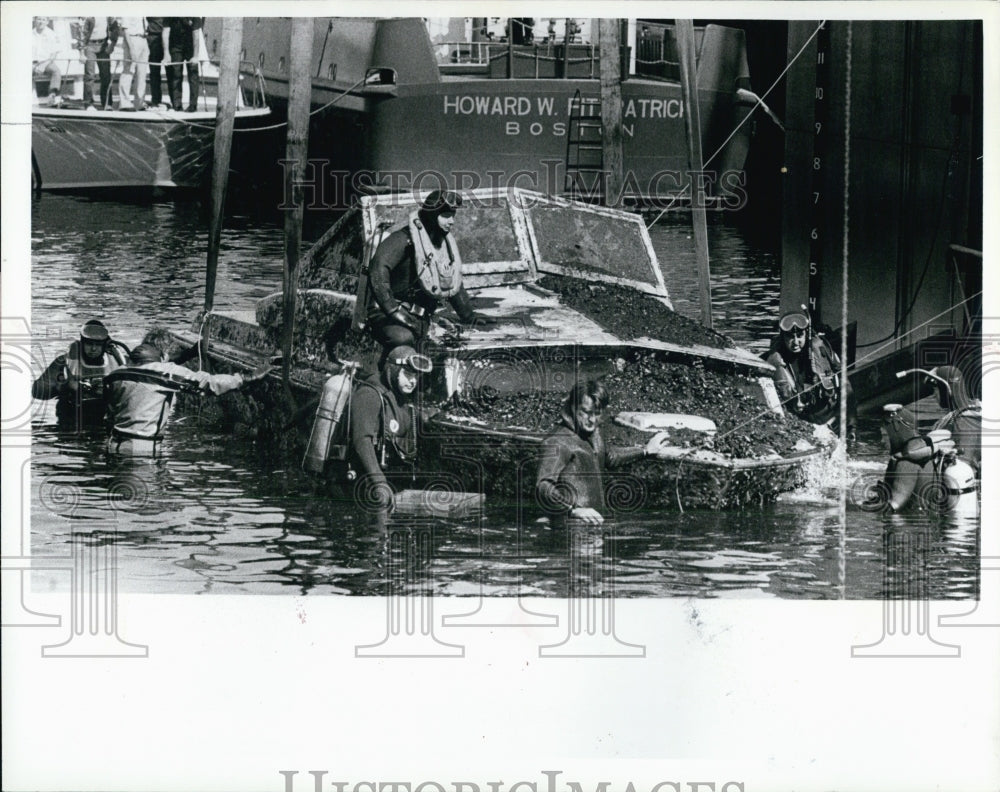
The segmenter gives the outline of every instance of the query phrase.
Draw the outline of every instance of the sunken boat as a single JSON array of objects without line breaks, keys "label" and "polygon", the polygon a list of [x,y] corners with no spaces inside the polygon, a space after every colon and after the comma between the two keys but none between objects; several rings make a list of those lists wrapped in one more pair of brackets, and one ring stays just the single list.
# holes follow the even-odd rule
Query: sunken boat
[{"label": "sunken boat", "polygon": [[[517,189],[469,191],[453,228],[462,254],[463,282],[478,313],[491,317],[496,324],[463,327],[447,306],[437,313],[424,350],[436,364],[421,386],[422,426],[416,468],[453,487],[520,504],[532,497],[537,459],[544,436],[557,424],[564,394],[580,379],[603,378],[612,396],[602,434],[609,445],[639,445],[657,431],[667,431],[671,441],[661,454],[607,473],[608,505],[622,511],[641,508],[741,508],[761,505],[804,483],[809,463],[829,453],[831,437],[782,410],[770,378],[771,367],[757,356],[674,311],[646,228],[640,215]],[[383,236],[407,220],[424,196],[411,193],[366,196],[315,243],[300,266],[288,384],[275,374],[239,396],[240,405],[231,419],[253,427],[264,449],[302,457],[324,383],[350,363],[373,371],[380,351],[355,318],[359,290],[365,287],[368,263]],[[283,295],[279,292],[260,300],[254,312],[213,312],[199,317],[181,341],[202,344],[203,358],[219,371],[248,370],[278,352],[283,332]]]}]

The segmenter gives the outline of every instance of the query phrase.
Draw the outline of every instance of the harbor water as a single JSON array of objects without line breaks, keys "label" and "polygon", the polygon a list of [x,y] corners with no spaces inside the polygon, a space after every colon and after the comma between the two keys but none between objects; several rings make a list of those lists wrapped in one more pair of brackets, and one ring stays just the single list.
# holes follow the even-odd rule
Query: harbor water
[{"label": "harbor water", "polygon": [[[447,595],[566,596],[577,591],[645,597],[879,598],[909,592],[944,599],[976,598],[979,590],[979,521],[957,522],[924,513],[890,516],[867,513],[849,504],[841,520],[837,483],[877,473],[885,458],[876,423],[862,421],[860,440],[843,479],[833,465],[817,473],[813,488],[773,504],[740,512],[632,512],[599,529],[572,533],[551,529],[528,512],[488,501],[481,517],[395,525],[388,537],[372,527],[369,516],[327,492],[299,469],[298,460],[266,461],[251,440],[221,435],[200,424],[197,415],[174,416],[163,459],[120,467],[107,465],[100,433],[78,434],[57,428],[54,402],[34,403],[30,481],[31,554],[59,566],[68,557],[73,536],[95,530],[117,537],[118,585],[121,591],[158,593],[333,594],[380,595],[390,586]],[[45,194],[33,200],[31,214],[31,332],[41,362],[61,354],[88,317],[101,317],[116,338],[132,346],[154,325],[187,330],[203,304],[208,221],[198,200],[109,200]],[[715,327],[756,352],[764,351],[777,316],[780,272],[776,253],[751,240],[727,215],[711,215],[709,227]],[[283,244],[280,218],[236,211],[224,228],[215,302],[217,310],[252,310],[258,299],[281,289]],[[669,213],[650,232],[676,309],[698,319],[697,279],[689,215]],[[65,576],[37,570],[34,587],[65,586]],[[306,238],[317,239],[331,218],[308,218]],[[401,558],[420,572],[414,577],[393,578]]]}]

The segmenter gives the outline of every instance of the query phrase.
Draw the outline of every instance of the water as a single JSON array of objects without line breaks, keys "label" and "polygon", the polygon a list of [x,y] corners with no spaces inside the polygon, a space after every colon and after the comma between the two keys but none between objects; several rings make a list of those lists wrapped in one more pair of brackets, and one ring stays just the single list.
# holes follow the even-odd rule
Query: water
[{"label": "water", "polygon": [[[978,525],[949,523],[923,513],[886,518],[851,509],[842,535],[834,491],[828,485],[762,509],[743,512],[634,513],[603,529],[567,534],[489,503],[483,520],[421,522],[395,530],[389,542],[359,509],[322,491],[290,461],[288,470],[270,467],[249,441],[212,433],[194,415],[173,420],[163,459],[115,468],[105,464],[101,436],[60,432],[53,403],[38,403],[32,420],[31,539],[32,555],[65,565],[73,534],[116,529],[120,589],[135,592],[203,593],[384,594],[391,578],[395,590],[461,595],[565,595],[609,590],[623,596],[875,598],[898,593],[904,584],[934,598],[970,598],[978,595]],[[154,324],[187,329],[203,302],[207,220],[197,201],[116,201],[45,195],[32,202],[32,329],[43,361],[62,353],[87,318],[101,316],[116,337],[132,346]],[[756,351],[764,350],[778,310],[780,270],[775,253],[751,244],[723,215],[710,220],[715,327]],[[275,219],[239,214],[227,222],[220,257],[215,305],[219,310],[252,309],[257,299],[281,289],[282,229]],[[687,216],[666,217],[650,231],[677,311],[698,318],[697,278]],[[874,471],[883,459],[875,426],[862,423],[862,442],[851,469]],[[61,586],[59,573],[36,572],[35,586]],[[313,219],[305,231],[314,240],[326,225]]]}]

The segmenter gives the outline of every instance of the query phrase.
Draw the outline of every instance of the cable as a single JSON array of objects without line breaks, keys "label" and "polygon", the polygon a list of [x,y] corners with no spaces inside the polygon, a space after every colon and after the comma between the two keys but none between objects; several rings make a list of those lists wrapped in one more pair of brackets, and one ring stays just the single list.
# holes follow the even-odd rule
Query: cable
[{"label": "cable", "polygon": [[[726,139],[702,165],[702,169],[706,168],[726,146],[739,130],[752,116],[757,107],[764,105],[764,100],[777,86],[792,66],[804,52],[826,23],[825,21],[821,21],[818,26],[766,91],[757,98],[757,103],[736,126]],[[690,188],[690,182],[676,195],[672,198],[670,202],[646,228],[651,228]]]}]

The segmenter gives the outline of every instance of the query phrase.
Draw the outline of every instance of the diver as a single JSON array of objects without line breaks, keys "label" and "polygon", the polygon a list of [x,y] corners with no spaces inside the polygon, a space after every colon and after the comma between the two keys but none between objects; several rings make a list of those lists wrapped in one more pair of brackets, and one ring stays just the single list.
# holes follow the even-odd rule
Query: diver
[{"label": "diver", "polygon": [[545,510],[561,524],[568,518],[590,525],[598,525],[604,522],[605,499],[602,472],[607,468],[619,467],[647,456],[656,455],[668,439],[665,432],[656,433],[644,446],[613,448],[605,446],[598,426],[609,401],[609,395],[600,380],[578,382],[563,402],[560,423],[544,438],[536,481],[536,497]]},{"label": "diver", "polygon": [[890,509],[897,512],[915,504],[932,511],[975,513],[977,506],[977,489],[973,469],[956,456],[955,442],[948,431],[937,430],[924,435],[919,432],[916,418],[912,411],[898,404],[887,404],[884,408],[884,428],[889,444],[890,460],[878,489],[861,505],[867,510]]},{"label": "diver", "polygon": [[350,447],[348,451],[348,470],[355,469],[359,478],[354,491],[363,494],[367,504],[375,507],[384,519],[395,507],[394,492],[384,471],[412,465],[417,451],[418,417],[414,396],[420,375],[432,371],[432,361],[408,345],[398,345],[389,350],[380,365],[380,371],[354,383],[350,409]]},{"label": "diver", "polygon": [[[840,384],[840,359],[821,334],[813,332],[807,308],[784,313],[779,320],[779,334],[772,339],[768,350],[762,357],[775,368],[772,376],[779,396],[786,407],[801,418],[815,424],[831,424],[835,432],[839,430]],[[850,444],[856,439],[857,408],[853,390],[848,379],[846,384],[847,402],[847,437]]]},{"label": "diver", "polygon": [[79,338],[71,343],[66,353],[58,356],[32,384],[32,398],[44,400],[57,398],[57,418],[60,423],[75,422],[77,426],[97,424],[103,419],[105,408],[103,397],[103,377],[128,363],[127,347],[112,339],[105,325],[99,319],[90,319],[81,327]]},{"label": "diver", "polygon": [[468,294],[462,284],[462,263],[457,243],[451,231],[463,198],[456,192],[435,190],[428,194],[417,211],[412,213],[404,226],[389,233],[378,246],[370,264],[366,291],[357,308],[366,313],[365,321],[374,337],[383,346],[383,357],[391,347],[401,345],[418,347],[429,331],[431,318],[442,301],[448,300],[463,324],[492,325],[495,321],[474,311]]},{"label": "diver", "polygon": [[269,365],[260,366],[247,375],[241,373],[212,375],[202,371],[195,371],[163,359],[161,351],[151,344],[143,343],[131,351],[131,365],[112,372],[105,379],[110,427],[107,449],[110,456],[137,457],[158,457],[174,395],[181,390],[220,395],[262,378],[273,368]]},{"label": "diver", "polygon": [[928,372],[933,376],[937,390],[940,407],[950,412],[936,423],[937,427],[949,430],[960,453],[973,466],[978,476],[981,472],[982,405],[980,401],[970,396],[961,370],[954,366],[940,366]]}]

